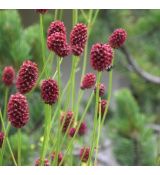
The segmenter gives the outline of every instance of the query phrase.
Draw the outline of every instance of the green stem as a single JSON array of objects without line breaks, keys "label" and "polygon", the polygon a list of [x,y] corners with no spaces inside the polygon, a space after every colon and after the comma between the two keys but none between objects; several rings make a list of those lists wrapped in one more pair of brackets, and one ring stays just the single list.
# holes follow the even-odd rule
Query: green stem
[{"label": "green stem", "polygon": [[[108,85],[109,83],[108,88],[108,96],[107,103],[103,116],[101,116],[101,111],[100,114],[98,122],[98,134],[97,138],[96,151],[95,160],[94,164],[96,164],[96,162],[98,154],[98,150],[100,137],[100,133],[102,132],[102,128],[104,123],[105,117],[107,114],[111,98],[112,90],[112,81],[113,71],[112,69],[109,73],[109,81]],[[112,60],[112,65],[114,61],[115,60]],[[101,120],[102,118],[102,122]]]},{"label": "green stem", "polygon": [[58,71],[57,69],[58,75],[58,79],[59,93],[58,108],[57,115],[58,113],[58,128],[56,136],[57,138],[55,146],[56,150],[55,154],[55,158],[53,162],[52,161],[53,165],[57,165],[58,159],[58,154],[60,149],[59,148],[60,143],[61,139],[61,134],[60,125],[61,127],[60,122],[60,118],[61,104],[61,99],[60,101],[61,97],[61,79],[60,64],[60,58],[57,58],[57,65]]},{"label": "green stem", "polygon": [[[44,15],[40,14],[40,29],[41,35],[40,33],[41,37],[41,44],[42,54],[43,68],[45,64],[45,43],[44,34],[43,21],[43,16]],[[47,77],[48,73],[47,70],[45,72]]]},{"label": "green stem", "polygon": [[[97,9],[94,15],[91,23],[89,24],[93,25],[95,22],[99,13],[99,9],[98,11]],[[90,27],[91,29],[91,26]],[[89,32],[90,34],[90,31]]]},{"label": "green stem", "polygon": [[68,148],[67,146],[66,151],[62,160],[60,163],[60,165],[61,165],[65,158],[68,154],[68,152],[71,148],[75,138],[77,134],[81,124],[85,117],[88,110],[88,108],[89,108],[93,98],[94,94],[94,92],[92,92],[91,96],[90,96],[85,109],[84,110],[84,111],[80,120],[77,127],[74,135],[71,139],[68,144]]},{"label": "green stem", "polygon": [[52,109],[50,105],[46,104],[45,105],[45,125],[44,138],[42,147],[40,161],[41,159],[41,165],[43,165],[45,157],[47,152],[49,140],[50,133],[51,127],[51,119]]},{"label": "green stem", "polygon": [[55,9],[54,18],[54,20],[57,20],[58,13],[58,9]]},{"label": "green stem", "polygon": [[[83,65],[82,70],[81,79],[81,81],[85,73],[86,69],[87,60],[88,48],[88,39],[87,42],[85,48],[84,54]],[[89,15],[88,20],[89,18],[88,23],[88,31],[91,31],[90,30],[90,26],[92,15],[92,10],[89,11]],[[89,32],[88,33],[88,37],[89,39]]]},{"label": "green stem", "polygon": [[74,59],[72,59],[72,65],[69,81],[68,79],[68,83],[67,94],[66,92],[67,96],[66,94],[65,107],[64,106],[65,111],[66,111],[70,103],[71,94],[70,96],[71,92],[71,89],[72,81],[71,81],[73,76],[74,70]]},{"label": "green stem", "polygon": [[[88,39],[85,47],[84,54],[83,64],[81,76],[80,82],[81,82],[86,71],[87,60],[88,48]],[[83,96],[83,93],[81,89],[80,89],[78,93],[78,98],[76,108],[75,121],[77,121],[78,117],[79,105],[80,107],[81,100]],[[88,23],[88,30],[89,31],[90,31],[90,26],[92,15],[92,9],[91,11],[90,9],[89,14],[88,20],[89,18]],[[88,32],[88,36],[89,38],[89,33],[90,32]]]},{"label": "green stem", "polygon": [[7,107],[8,96],[9,88],[7,87],[6,86],[5,93],[4,106],[3,116],[4,120],[6,119],[6,115]]},{"label": "green stem", "polygon": [[60,9],[59,18],[59,20],[62,20],[63,16],[63,9]]},{"label": "green stem", "polygon": [[17,137],[18,143],[18,166],[21,166],[21,129],[18,129],[18,133],[17,136],[18,138]]},{"label": "green stem", "polygon": [[[97,161],[99,146],[99,142],[101,130],[101,105],[99,105],[99,110],[98,123],[98,130],[96,142],[96,149],[95,158],[94,165],[98,164],[97,163]],[[101,103],[101,98],[100,101]]]},{"label": "green stem", "polygon": [[[57,68],[52,78],[52,79],[56,79],[55,78],[58,72],[58,68]],[[60,59],[60,62],[59,63],[61,67],[61,64],[63,60],[64,59]]]},{"label": "green stem", "polygon": [[[111,69],[110,73],[109,71],[109,75],[108,90],[108,97],[106,106],[103,116],[102,115],[101,129],[101,131],[105,120],[105,115],[106,117],[109,108],[110,100],[111,102],[112,88],[112,84],[113,74],[113,70]],[[112,61],[112,66],[114,63],[114,58]]]},{"label": "green stem", "polygon": [[[53,118],[52,116],[51,126],[53,126],[54,122],[58,112],[58,104],[57,106],[54,113]],[[63,98],[66,93],[67,89],[69,85],[69,83],[67,83],[63,91],[60,99],[60,103],[61,103]],[[52,140],[53,144],[51,145],[53,145],[51,149],[51,154],[53,150],[55,145],[56,141],[57,138],[55,136]]]},{"label": "green stem", "polygon": [[7,144],[12,158],[15,166],[17,166],[17,163],[14,156],[10,143],[8,138],[6,138]]},{"label": "green stem", "polygon": [[[98,113],[99,98],[99,88],[96,88],[96,100],[95,105],[94,120],[93,130],[91,144],[91,148],[89,156],[89,158],[88,162],[90,166],[91,162],[92,155],[94,151],[95,145],[95,140],[97,139],[95,139],[97,131],[96,132],[97,126],[97,119],[99,112]],[[96,85],[98,85],[100,84],[101,77],[102,73],[100,72],[98,72],[97,80]],[[100,86],[96,86],[98,87]]]},{"label": "green stem", "polygon": [[85,10],[80,9],[81,13],[88,24],[88,18],[85,12],[83,11]]},{"label": "green stem", "polygon": [[[75,96],[74,98],[75,92],[74,94],[75,82],[75,77],[76,69],[77,63],[76,65],[77,61],[77,57],[73,56],[72,59],[72,65],[70,77],[68,82],[69,84],[67,91],[67,95],[65,103],[65,109],[66,111],[70,103],[70,97],[72,97],[72,106],[71,104],[72,110],[74,109],[73,104],[74,106],[74,102]],[[73,26],[77,23],[78,19],[78,10],[73,10],[72,13],[72,24]],[[71,94],[73,95],[70,95]]]},{"label": "green stem", "polygon": [[6,130],[5,127],[2,114],[0,109],[0,117],[2,125],[2,128],[4,132],[5,136],[3,145],[1,158],[0,161],[1,165],[3,161],[3,156],[4,152],[3,151],[5,147],[5,142],[7,142],[7,145],[9,149],[11,156],[13,160],[15,166],[16,165],[17,167],[17,164],[12,150],[11,147],[9,140],[7,137],[8,137],[8,134],[10,126],[9,123]]},{"label": "green stem", "polygon": [[72,110],[74,110],[74,106],[75,94],[75,75],[76,63],[76,59],[78,58],[74,57],[73,58],[73,73],[71,79],[72,84],[70,85],[72,85],[71,90],[72,88],[72,107],[71,105]]}]

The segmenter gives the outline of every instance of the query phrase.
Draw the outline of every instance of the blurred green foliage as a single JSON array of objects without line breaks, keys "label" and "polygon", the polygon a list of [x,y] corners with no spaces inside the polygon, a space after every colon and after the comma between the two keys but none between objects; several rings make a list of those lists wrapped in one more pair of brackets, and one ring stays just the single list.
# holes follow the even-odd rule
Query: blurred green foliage
[{"label": "blurred green foliage", "polygon": [[[16,10],[1,10],[0,13],[0,38],[1,36],[0,43],[0,56],[1,60],[0,61],[1,65],[5,65],[9,64],[14,66],[17,70],[24,60],[29,59],[33,60],[41,64],[41,47],[40,32],[39,21],[36,23],[28,27],[24,28],[22,23],[20,13]],[[47,13],[44,17],[44,24],[45,28],[44,29],[45,33],[45,37],[46,35],[49,24],[53,19],[52,15]],[[35,15],[39,16],[37,15],[35,11]]]},{"label": "blurred green foliage", "polygon": [[157,147],[156,146],[156,140],[152,130],[149,127],[150,120],[143,114],[140,111],[140,109],[136,101],[129,90],[127,89],[123,89],[116,92],[115,96],[116,104],[116,110],[115,110],[113,119],[110,122],[110,133],[111,137],[113,140],[113,148],[115,155],[116,158],[119,163],[123,165],[153,165],[155,164]]}]

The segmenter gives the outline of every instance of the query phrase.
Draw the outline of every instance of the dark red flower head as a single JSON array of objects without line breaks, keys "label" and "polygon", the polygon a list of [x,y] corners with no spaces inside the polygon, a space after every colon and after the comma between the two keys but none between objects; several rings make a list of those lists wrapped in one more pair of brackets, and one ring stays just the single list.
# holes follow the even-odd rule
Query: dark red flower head
[{"label": "dark red flower head", "polygon": [[73,55],[78,56],[80,56],[82,53],[84,49],[84,48],[81,47],[77,45],[73,46],[72,45],[72,49],[71,47]]},{"label": "dark red flower head", "polygon": [[15,71],[12,66],[8,66],[4,68],[2,75],[2,79],[3,83],[7,86],[11,86],[14,82],[15,78]]},{"label": "dark red flower head", "polygon": [[87,73],[83,78],[81,84],[81,89],[88,89],[94,87],[94,86],[96,82],[96,78],[95,74],[91,73]]},{"label": "dark red flower head", "polygon": [[78,131],[78,134],[81,136],[85,135],[87,131],[87,126],[86,122],[82,122]]},{"label": "dark red flower head", "polygon": [[71,128],[74,122],[74,115],[72,111],[68,111],[68,112],[62,114],[61,117],[62,131],[63,132],[65,133],[69,127],[70,128]]},{"label": "dark red flower head", "polygon": [[69,132],[69,136],[72,137],[75,135],[76,129],[77,128],[72,128],[74,127],[70,128]]},{"label": "dark red flower head", "polygon": [[113,55],[113,51],[111,47],[109,46],[111,45],[106,44],[102,44],[96,43],[98,44],[94,44],[91,49],[90,57],[90,61],[91,65],[92,66],[94,70],[101,71],[105,70],[108,67],[112,64]]},{"label": "dark red flower head", "polygon": [[48,9],[36,9],[36,12],[42,14],[43,14],[47,13]]},{"label": "dark red flower head", "polygon": [[[103,99],[102,99],[100,104],[99,105],[101,105],[101,117],[103,117],[106,107],[107,104],[107,100]],[[98,111],[100,112],[100,106],[99,107]]]},{"label": "dark red flower head", "polygon": [[109,45],[113,48],[118,48],[122,46],[126,40],[127,36],[127,32],[123,29],[119,28],[120,29],[117,29],[113,32],[109,38]]},{"label": "dark red flower head", "polygon": [[85,147],[81,149],[80,152],[80,157],[81,161],[86,163],[88,161],[90,152],[90,148],[89,147]]},{"label": "dark red flower head", "polygon": [[56,81],[52,79],[47,79],[49,80],[43,80],[41,87],[41,96],[45,103],[48,104],[52,105],[53,104],[57,102],[59,95],[59,90],[58,85]]},{"label": "dark red flower head", "polygon": [[2,147],[4,138],[4,133],[2,132],[0,132],[0,149]]},{"label": "dark red flower head", "polygon": [[87,27],[86,25],[82,23],[77,23],[79,24],[75,25],[71,32],[70,37],[70,41],[72,49],[73,54],[77,56],[80,56],[84,49],[87,39]]},{"label": "dark red flower head", "polygon": [[17,79],[16,84],[16,86],[19,92],[23,94],[27,93],[32,90],[32,89],[35,85],[38,78],[38,69],[37,64],[29,60],[26,61],[25,60],[20,68]]},{"label": "dark red flower head", "polygon": [[71,46],[79,45],[79,47],[80,45],[83,49],[85,45],[87,40],[87,27],[86,25],[82,23],[77,23],[79,24],[75,25],[71,32],[70,36],[70,40]]},{"label": "dark red flower head", "polygon": [[25,125],[26,125],[29,119],[29,108],[27,100],[25,96],[19,93],[15,93],[17,94],[11,95],[11,96],[8,103],[7,114],[8,112],[8,118],[12,125],[13,126],[17,128],[21,128]]},{"label": "dark red flower head", "polygon": [[[57,165],[61,165],[59,164],[63,165],[63,161],[62,164],[61,162],[63,159],[63,155],[61,151],[58,155],[58,160]],[[51,155],[51,160],[54,161],[56,154],[54,151]]]},{"label": "dark red flower head", "polygon": [[49,36],[48,35],[47,41],[47,45],[49,50],[53,51],[60,57],[64,57],[68,56],[71,52],[70,44],[69,46],[66,41],[66,37],[63,33],[57,32],[55,33],[54,33]]},{"label": "dark red flower head", "polygon": [[51,36],[50,35],[57,32],[60,33],[64,34],[65,37],[66,35],[66,29],[64,23],[61,21],[54,21],[53,23],[52,21],[48,29],[47,36]]},{"label": "dark red flower head", "polygon": [[[102,97],[105,95],[105,88],[104,84],[100,83],[99,86],[99,96]],[[96,94],[97,85],[94,90]]]},{"label": "dark red flower head", "polygon": [[[44,159],[44,162],[42,166],[50,166],[49,160],[48,159]],[[40,166],[41,165],[40,162],[40,158],[35,161],[35,166]]]}]

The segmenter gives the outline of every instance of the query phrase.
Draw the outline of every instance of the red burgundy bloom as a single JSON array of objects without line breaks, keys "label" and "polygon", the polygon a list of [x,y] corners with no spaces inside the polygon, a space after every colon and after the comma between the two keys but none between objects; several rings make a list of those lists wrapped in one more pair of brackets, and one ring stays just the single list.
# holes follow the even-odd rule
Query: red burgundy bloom
[{"label": "red burgundy bloom", "polygon": [[80,152],[80,157],[81,161],[86,163],[88,161],[90,152],[90,148],[89,147],[85,147],[81,149]]},{"label": "red burgundy bloom", "polygon": [[50,35],[57,32],[60,33],[64,34],[65,37],[66,35],[66,29],[64,23],[61,21],[53,21],[55,22],[51,22],[50,27],[49,25],[47,36],[51,36]]},{"label": "red burgundy bloom", "polygon": [[83,78],[81,84],[81,89],[87,89],[91,88],[95,85],[96,81],[96,77],[95,74],[91,73],[87,73]]},{"label": "red burgundy bloom", "polygon": [[[42,166],[50,166],[49,160],[48,159],[44,159],[44,162]],[[40,158],[35,161],[35,166],[40,166],[41,165],[40,162]]]},{"label": "red burgundy bloom", "polygon": [[71,46],[79,45],[79,47],[80,45],[83,49],[85,45],[87,40],[87,26],[81,23],[77,23],[79,24],[75,25],[71,32],[70,36],[70,40]]},{"label": "red burgundy bloom", "polygon": [[14,82],[15,78],[15,71],[12,66],[8,66],[4,68],[2,75],[2,79],[3,83],[7,86],[11,86]]},{"label": "red burgundy bloom", "polygon": [[[99,96],[102,97],[104,96],[105,92],[105,88],[104,84],[100,83],[102,84],[99,84]],[[97,88],[96,89],[97,85],[94,90],[96,94],[96,90]]]},{"label": "red burgundy bloom", "polygon": [[41,96],[45,103],[48,104],[52,105],[53,104],[57,102],[59,95],[59,90],[58,85],[56,81],[52,79],[47,79],[49,80],[43,80],[41,87]]},{"label": "red burgundy bloom", "polygon": [[62,132],[64,132],[64,134],[67,130],[67,129],[72,127],[74,120],[74,116],[72,111],[68,111],[68,112],[62,114],[61,119],[62,128]]},{"label": "red burgundy bloom", "polygon": [[84,49],[87,39],[87,26],[81,23],[77,23],[79,24],[75,25],[71,32],[70,37],[70,41],[72,49],[73,54],[77,56],[80,56]]},{"label": "red burgundy bloom", "polygon": [[71,47],[73,55],[78,56],[80,56],[82,53],[84,49],[85,48],[83,48],[78,45],[74,45],[73,47],[72,45],[72,49]]},{"label": "red burgundy bloom", "polygon": [[35,85],[38,78],[38,69],[37,64],[29,60],[26,61],[25,60],[20,68],[17,79],[16,84],[16,86],[19,92],[23,94],[27,93],[32,90],[32,89]]},{"label": "red burgundy bloom", "polygon": [[29,108],[27,100],[25,96],[19,93],[15,93],[17,94],[11,95],[11,96],[8,103],[7,114],[8,112],[8,118],[12,125],[13,126],[17,128],[21,128],[25,125],[26,125],[29,119]]},{"label": "red burgundy bloom", "polygon": [[69,136],[72,137],[73,137],[76,131],[76,128],[70,128],[69,132]]},{"label": "red burgundy bloom", "polygon": [[126,40],[127,36],[127,32],[123,29],[119,28],[121,29],[116,29],[111,35],[109,38],[109,45],[113,48],[118,48],[122,46]]},{"label": "red burgundy bloom", "polygon": [[85,135],[87,131],[87,126],[86,122],[82,122],[78,131],[78,134],[81,136]]},{"label": "red burgundy bloom", "polygon": [[[61,165],[59,164],[63,165],[64,164],[60,162],[63,160],[63,155],[61,151],[58,155],[58,160],[57,165]],[[51,160],[54,161],[56,154],[54,151],[51,156]]]},{"label": "red burgundy bloom", "polygon": [[0,132],[0,149],[2,147],[4,138],[4,133],[2,132]]},{"label": "red burgundy bloom", "polygon": [[36,9],[36,12],[42,14],[43,14],[47,13],[48,9]]},{"label": "red burgundy bloom", "polygon": [[92,66],[94,70],[101,71],[105,70],[108,67],[112,64],[113,54],[112,47],[111,49],[110,45],[106,44],[102,44],[96,43],[98,44],[94,44],[91,49],[90,57],[90,61],[91,65]]},{"label": "red burgundy bloom", "polygon": [[60,57],[64,57],[68,56],[71,52],[70,44],[69,46],[66,41],[66,37],[63,33],[57,32],[55,33],[54,33],[49,36],[48,35],[47,41],[47,45],[49,50],[53,51]]}]

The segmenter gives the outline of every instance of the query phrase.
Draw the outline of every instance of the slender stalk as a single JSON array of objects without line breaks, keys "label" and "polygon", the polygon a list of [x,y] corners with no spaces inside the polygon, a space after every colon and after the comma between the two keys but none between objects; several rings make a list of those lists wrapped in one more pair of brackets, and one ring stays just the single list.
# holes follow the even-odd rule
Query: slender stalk
[{"label": "slender stalk", "polygon": [[[99,10],[97,9],[93,17],[91,24],[92,26],[94,24],[99,13]],[[89,30],[89,32],[90,32],[90,31]]]},{"label": "slender stalk", "polygon": [[[76,69],[78,61],[77,62],[78,58],[79,57],[73,56],[73,73],[71,78],[71,82],[72,96],[72,102],[71,100],[72,104],[71,107],[73,112],[75,112],[74,104],[75,102],[74,103],[75,99],[75,81]],[[78,19],[78,10],[74,9],[76,10],[73,10],[73,19],[72,17],[73,22],[73,26],[77,23]],[[69,154],[68,160],[71,160],[72,162],[72,154],[73,144],[71,147],[71,149],[70,149],[68,154]],[[70,126],[67,128],[66,134],[65,132],[65,138],[67,133],[68,133]],[[70,121],[70,123],[69,126],[71,123]]]},{"label": "slender stalk", "polygon": [[[4,153],[6,148],[6,140],[7,140],[8,132],[10,127],[10,124],[8,123],[7,128],[6,128],[4,133],[5,133],[5,137],[3,142],[3,144],[1,149],[1,156],[0,156],[0,165],[2,165],[3,164],[3,156],[4,156]],[[2,128],[4,128],[2,127]],[[4,129],[3,130],[4,130]]]},{"label": "slender stalk", "polygon": [[43,165],[47,150],[48,146],[50,133],[51,127],[51,119],[52,109],[50,105],[46,104],[45,107],[45,125],[44,138],[42,147],[40,161],[41,161],[41,165]]},{"label": "slender stalk", "polygon": [[57,20],[58,13],[58,9],[55,9],[54,18],[54,20]]},{"label": "slender stalk", "polygon": [[74,63],[75,59],[72,59],[72,65],[70,77],[68,81],[68,85],[66,98],[65,103],[65,108],[64,106],[65,111],[66,111],[70,103],[70,102],[71,94],[70,96],[71,92],[71,88],[72,82],[71,80],[73,79],[72,76],[73,78],[74,68]]},{"label": "slender stalk", "polygon": [[[9,149],[9,151],[13,160],[15,166],[16,165],[17,167],[17,163],[14,156],[10,143],[8,137],[7,139],[8,135],[8,134],[10,126],[9,123],[6,130],[5,127],[2,114],[0,109],[0,117],[2,125],[3,130],[5,135],[3,146],[4,148],[5,146],[5,140],[7,143],[7,145]],[[0,161],[2,165],[3,159],[3,150],[2,152],[1,159],[0,160],[2,161]]]},{"label": "slender stalk", "polygon": [[[6,113],[7,105],[8,95],[9,89],[7,86],[5,89],[4,105],[3,115],[3,119],[5,122],[6,118]],[[0,150],[1,152],[0,164],[2,165],[3,158],[5,146],[4,148],[4,142],[6,141],[3,141],[2,149]]]},{"label": "slender stalk", "polygon": [[[97,163],[97,159],[99,147],[99,142],[101,130],[101,105],[99,105],[99,110],[98,123],[98,132],[96,142],[96,149],[95,158],[94,165],[98,164]],[[101,100],[100,98],[100,102],[101,104]]]},{"label": "slender stalk", "polygon": [[[88,50],[88,40],[87,41],[84,52],[83,64],[81,76],[80,82],[81,82],[86,71],[87,58]],[[77,121],[78,117],[79,105],[80,107],[81,100],[83,96],[83,91],[80,89],[78,93],[78,98],[76,106],[75,121]],[[88,20],[89,18],[88,23],[88,31],[90,31],[90,25],[92,17],[92,15],[93,11],[91,9],[89,12]],[[88,32],[88,37],[89,39],[89,33],[91,32]]]},{"label": "slender stalk", "polygon": [[17,166],[17,163],[14,156],[10,143],[9,144],[9,140],[10,139],[6,138],[7,144],[12,158],[15,166]]},{"label": "slender stalk", "polygon": [[[52,109],[50,105],[45,105],[44,109],[45,111],[45,121],[44,138],[43,144],[42,146],[40,160],[40,164],[43,165],[47,150],[49,141],[51,126],[51,121]],[[48,72],[47,68],[46,68],[48,64],[45,64],[45,41],[44,36],[43,19],[43,15],[40,14],[40,23],[41,35],[40,33],[41,37],[41,44],[42,54],[43,66],[43,70],[45,74],[45,75],[48,79]],[[49,58],[48,59],[49,61]]]},{"label": "slender stalk", "polygon": [[63,9],[58,10],[60,11],[59,16],[60,21],[63,17]]},{"label": "slender stalk", "polygon": [[17,135],[18,139],[17,137],[18,143],[18,157],[17,155],[18,159],[18,166],[21,166],[21,129],[17,129],[19,130],[17,132],[19,133]]},{"label": "slender stalk", "polygon": [[74,61],[73,59],[73,73],[71,79],[72,84],[70,85],[72,85],[71,90],[72,88],[72,107],[71,105],[72,110],[74,110],[74,106],[75,94],[75,73],[76,65],[76,61],[77,57],[73,57]]},{"label": "slender stalk", "polygon": [[43,66],[45,63],[45,50],[44,39],[44,35],[43,22],[43,16],[44,15],[40,14],[40,25],[41,39],[41,44],[42,54]]},{"label": "slender stalk", "polygon": [[[102,132],[102,128],[104,123],[105,117],[107,114],[111,98],[112,90],[112,79],[113,71],[112,69],[109,73],[109,81],[108,85],[109,83],[108,88],[108,96],[107,103],[103,116],[101,116],[101,111],[100,114],[98,122],[98,133],[97,140],[96,149],[95,160],[94,164],[96,165],[97,158],[98,154],[98,150],[100,137],[100,133]],[[112,65],[114,61],[115,60],[112,60]]]},{"label": "slender stalk", "polygon": [[91,96],[90,96],[85,109],[84,110],[84,111],[80,120],[77,127],[74,135],[71,139],[68,144],[68,148],[67,146],[66,151],[62,160],[60,163],[60,165],[61,165],[63,161],[64,161],[66,156],[67,156],[67,154],[71,147],[77,134],[81,124],[85,117],[89,107],[90,107],[94,94],[94,92],[92,92]]},{"label": "slender stalk", "polygon": [[[84,56],[82,71],[81,77],[81,81],[85,73],[86,69],[87,60],[88,46],[88,39],[87,41],[85,49]],[[91,10],[89,11],[89,15],[88,19],[89,17],[88,24],[88,31],[90,31],[90,25],[92,17],[93,10]],[[89,37],[89,32],[88,35]]]},{"label": "slender stalk", "polygon": [[[113,70],[111,69],[110,73],[109,71],[109,75],[108,90],[108,97],[106,106],[103,116],[102,115],[101,129],[101,131],[105,120],[105,115],[106,117],[109,108],[110,100],[111,102],[112,88],[112,84],[113,74]],[[114,63],[114,58],[112,61],[112,66]]]},{"label": "slender stalk", "polygon": [[58,113],[58,128],[56,136],[57,138],[55,146],[56,150],[55,154],[55,158],[53,162],[53,165],[56,165],[58,160],[59,146],[60,142],[61,138],[60,140],[61,136],[60,123],[60,117],[59,119],[61,108],[61,100],[60,102],[61,96],[61,79],[60,64],[60,58],[57,59],[58,74],[58,79],[59,93],[58,108],[57,115]]},{"label": "slender stalk", "polygon": [[[91,144],[91,148],[89,156],[89,158],[88,162],[90,166],[91,162],[92,155],[94,151],[95,146],[95,142],[96,138],[95,140],[96,135],[97,123],[97,118],[99,114],[98,108],[99,104],[99,88],[96,88],[96,98],[95,105],[94,120],[93,130]],[[98,72],[97,80],[96,84],[99,85],[100,83],[102,73],[100,72]],[[97,87],[99,87],[98,85]]]},{"label": "slender stalk", "polygon": [[[75,92],[74,93],[75,83],[75,76],[77,64],[77,60],[78,58],[74,56],[72,58],[72,67],[70,76],[69,81],[69,88],[68,86],[66,101],[65,105],[65,109],[66,111],[69,105],[70,99],[70,97],[72,97],[72,104],[71,106],[73,110],[75,108],[73,107],[75,96],[74,98]],[[72,11],[72,24],[73,26],[77,23],[78,19],[78,9],[77,11],[76,9]],[[71,94],[73,95],[70,96],[70,94]]]},{"label": "slender stalk", "polygon": [[85,10],[80,9],[81,13],[86,21],[87,22],[88,22],[88,18],[85,12],[83,11]]},{"label": "slender stalk", "polygon": [[[53,80],[55,78],[58,72],[58,68],[57,68],[52,78]],[[60,59],[60,63],[59,63],[61,67],[61,64],[63,60],[64,59]]]},{"label": "slender stalk", "polygon": [[6,118],[7,105],[8,97],[9,89],[10,88],[6,87],[5,92],[4,104],[4,108],[3,115],[4,121]]}]

